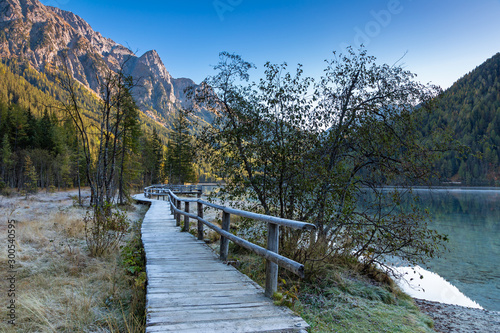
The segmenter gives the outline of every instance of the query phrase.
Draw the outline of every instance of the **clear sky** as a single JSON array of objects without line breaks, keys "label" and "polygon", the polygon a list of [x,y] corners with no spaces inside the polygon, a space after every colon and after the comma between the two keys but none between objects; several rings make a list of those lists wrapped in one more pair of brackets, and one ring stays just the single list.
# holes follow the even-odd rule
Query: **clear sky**
[{"label": "clear sky", "polygon": [[357,46],[363,42],[370,54],[376,56],[379,62],[392,64],[405,55],[401,62],[404,67],[418,75],[418,79],[424,83],[431,82],[446,88],[500,50],[500,0],[342,0],[153,0],[149,1],[111,0],[40,0],[44,4],[71,11],[80,16],[104,36],[129,47],[139,55],[151,49],[157,50],[169,72],[175,77],[189,77],[198,83],[213,72],[211,66],[217,63],[219,52],[226,51],[239,54],[262,70],[262,65],[267,61],[278,63],[286,62],[290,65],[303,64],[306,75],[319,77],[324,67],[324,60],[331,57],[332,51],[340,51],[347,45]]}]

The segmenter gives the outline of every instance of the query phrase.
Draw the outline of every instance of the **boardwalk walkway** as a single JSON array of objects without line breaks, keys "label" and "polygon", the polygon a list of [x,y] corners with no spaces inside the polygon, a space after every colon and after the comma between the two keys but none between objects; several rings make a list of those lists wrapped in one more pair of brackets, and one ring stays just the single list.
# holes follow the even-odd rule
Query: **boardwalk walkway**
[{"label": "boardwalk walkway", "polygon": [[250,279],[231,266],[225,265],[217,257],[205,244],[186,232],[181,232],[170,212],[170,208],[166,201],[146,199],[143,195],[136,195],[136,200],[151,201],[151,206],[144,219],[142,227],[142,238],[146,254],[148,283],[147,292],[147,325],[146,332],[295,332],[304,332],[308,326],[306,322],[287,308],[275,306],[270,299],[264,296],[263,289]]}]

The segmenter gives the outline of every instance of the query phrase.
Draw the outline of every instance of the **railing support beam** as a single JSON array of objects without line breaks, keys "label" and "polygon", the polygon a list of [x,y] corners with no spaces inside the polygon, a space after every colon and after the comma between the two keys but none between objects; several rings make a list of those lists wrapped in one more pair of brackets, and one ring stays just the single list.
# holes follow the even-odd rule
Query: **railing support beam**
[{"label": "railing support beam", "polygon": [[[272,297],[277,290],[278,274],[278,265],[270,260],[266,260],[266,281],[265,296]],[[279,243],[279,225],[268,223],[268,232],[267,249],[273,252],[278,253]]]},{"label": "railing support beam", "polygon": [[[228,255],[228,253],[229,239],[226,238],[221,236],[220,241],[220,259],[223,261],[227,261]],[[230,224],[230,214],[225,212],[223,212],[222,223],[222,229],[229,232]]]},{"label": "railing support beam", "polygon": [[[197,228],[197,236],[198,240],[204,240],[204,224],[199,220],[198,219]],[[200,202],[198,202],[197,205],[197,214],[202,220],[203,218],[203,204]]]},{"label": "railing support beam", "polygon": [[[184,217],[184,223],[182,231],[184,232],[188,232],[189,230],[189,218],[186,214]],[[185,212],[188,213],[189,213],[189,202],[185,202]]]},{"label": "railing support beam", "polygon": [[[179,227],[180,225],[180,221],[181,215],[179,212],[176,217],[176,226]],[[176,204],[176,208],[180,210],[181,208],[181,201],[179,200],[175,200]]]}]

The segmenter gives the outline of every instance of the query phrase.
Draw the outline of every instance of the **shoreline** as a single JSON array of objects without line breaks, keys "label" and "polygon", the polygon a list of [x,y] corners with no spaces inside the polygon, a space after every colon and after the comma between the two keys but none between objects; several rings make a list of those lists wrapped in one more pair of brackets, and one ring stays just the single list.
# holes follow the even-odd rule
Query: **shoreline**
[{"label": "shoreline", "polygon": [[[444,333],[496,333],[500,332],[500,311],[488,310],[484,308],[464,294],[456,287],[436,273],[417,266],[415,267],[396,267],[394,268],[402,274],[401,278],[395,280],[398,285],[404,292],[412,297],[421,311],[433,319],[435,332]],[[425,277],[422,279],[417,278],[421,273]]]},{"label": "shoreline", "polygon": [[500,332],[500,312],[448,304],[414,298],[415,302],[422,312],[423,312],[433,319],[435,332],[446,333],[496,333]]}]

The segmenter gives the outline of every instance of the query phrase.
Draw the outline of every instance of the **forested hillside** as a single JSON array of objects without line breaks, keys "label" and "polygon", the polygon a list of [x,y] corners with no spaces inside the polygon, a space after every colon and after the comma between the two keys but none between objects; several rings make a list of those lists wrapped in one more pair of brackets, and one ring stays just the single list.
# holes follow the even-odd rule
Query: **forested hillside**
[{"label": "forested hillside", "polygon": [[[36,71],[26,62],[19,62],[15,60],[5,60],[0,66],[0,187],[10,187],[20,189],[26,189],[30,183],[35,183],[36,187],[48,189],[55,188],[76,187],[79,181],[82,186],[86,186],[83,169],[84,161],[73,123],[62,107],[62,103],[67,97],[67,92],[57,84],[59,74],[49,77]],[[135,134],[135,144],[127,150],[125,181],[131,186],[139,188],[145,184],[157,183],[165,180],[164,155],[170,131],[139,112],[137,116],[141,127]],[[95,94],[81,85],[76,85],[78,98],[86,120],[90,124],[95,123],[100,102]],[[202,178],[206,178],[202,169],[197,168]]]},{"label": "forested hillside", "polygon": [[441,174],[441,182],[460,182],[467,185],[500,185],[500,170],[499,166],[500,154],[500,52],[460,79],[454,85],[444,92],[438,102],[438,109],[425,119],[423,129],[424,134],[439,128],[445,128],[449,126],[455,138],[465,145],[470,148],[470,152],[464,155],[454,152],[446,153],[443,159],[439,161],[437,166]]}]

